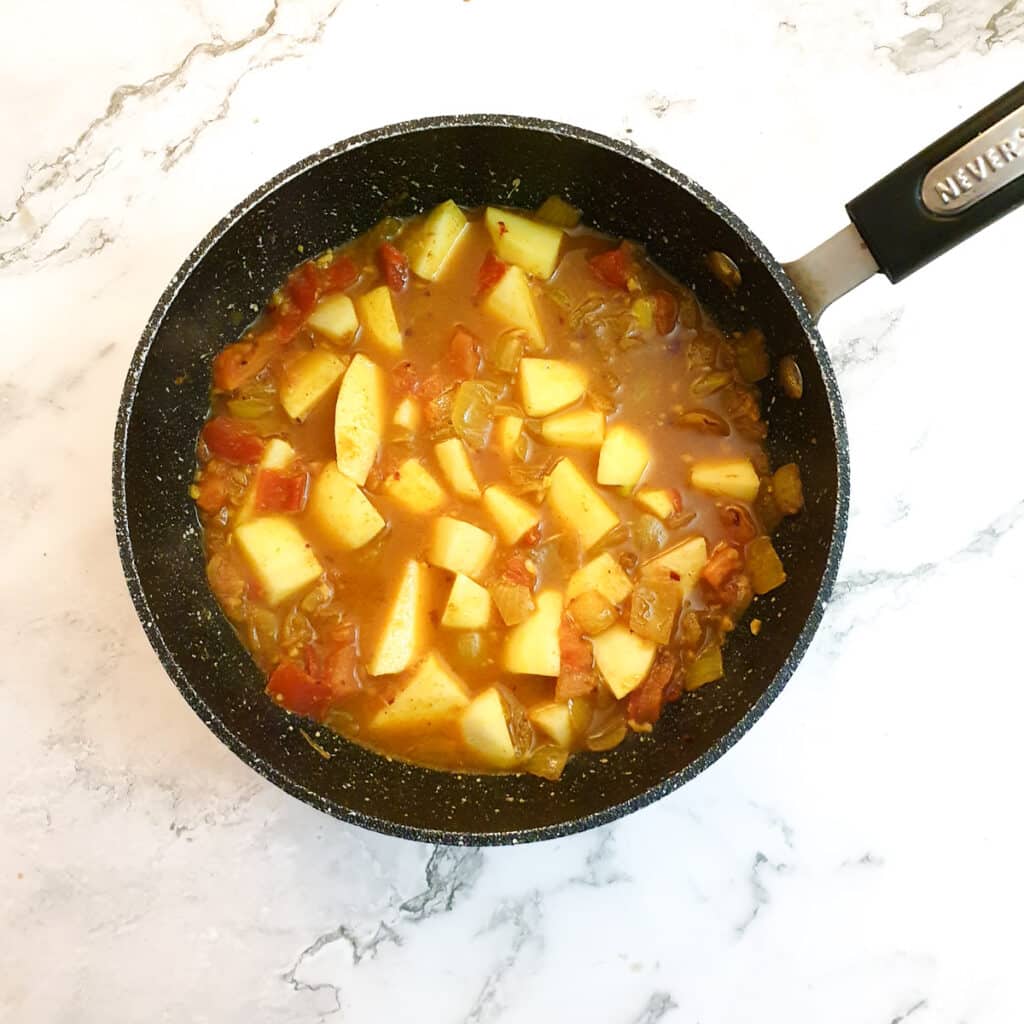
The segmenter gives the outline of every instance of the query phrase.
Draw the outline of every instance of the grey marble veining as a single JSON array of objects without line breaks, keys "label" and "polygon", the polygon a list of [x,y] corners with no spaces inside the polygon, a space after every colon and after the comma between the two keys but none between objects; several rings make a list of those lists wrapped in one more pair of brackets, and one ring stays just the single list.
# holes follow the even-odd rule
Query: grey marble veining
[{"label": "grey marble veining", "polygon": [[[509,1024],[546,1019],[619,1022],[1004,1024],[1019,1017],[1020,803],[1024,701],[1017,639],[1024,574],[1024,486],[1019,467],[1019,394],[1024,355],[1004,312],[1019,289],[1020,213],[893,290],[876,280],[828,311],[822,328],[847,402],[853,470],[852,516],[840,581],[817,640],[781,699],[735,750],[675,795],[610,827],[533,847],[482,850],[426,847],[369,834],[326,818],[269,787],[216,742],[166,681],[135,619],[118,564],[110,517],[109,451],[118,392],[139,332],[170,274],[219,216],[260,182],[309,151],[375,125],[442,111],[506,110],[566,120],[636,142],[721,194],[782,258],[802,252],[842,225],[842,202],[923,143],[918,122],[941,129],[1019,81],[1024,60],[1024,5],[1018,2],[735,0],[700,6],[653,0],[622,17],[621,7],[452,0],[397,8],[364,0],[162,2],[140,12],[101,1],[6,11],[5,144],[0,155],[0,527],[7,539],[0,604],[3,799],[0,803],[0,1020],[35,1024],[153,1020],[234,1022],[421,1021]],[[552,69],[563,52],[586,55],[566,86]]]}]

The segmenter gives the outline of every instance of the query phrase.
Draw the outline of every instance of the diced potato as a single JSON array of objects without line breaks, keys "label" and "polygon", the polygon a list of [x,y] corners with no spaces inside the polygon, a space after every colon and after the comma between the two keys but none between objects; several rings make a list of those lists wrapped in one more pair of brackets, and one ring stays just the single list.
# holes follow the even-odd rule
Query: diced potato
[{"label": "diced potato", "polygon": [[620,699],[628,694],[645,679],[650,670],[658,645],[634,634],[625,625],[617,624],[592,639],[595,661],[602,676],[615,697]]},{"label": "diced potato", "polygon": [[543,351],[546,343],[528,280],[523,270],[516,266],[510,266],[498,282],[486,295],[481,305],[483,310],[504,324],[521,329],[525,333],[530,351]]},{"label": "diced potato", "polygon": [[427,566],[411,559],[404,566],[400,576],[398,587],[381,624],[367,669],[370,675],[377,676],[401,672],[410,666],[420,654],[428,631],[429,578]]},{"label": "diced potato", "polygon": [[706,684],[720,679],[724,674],[724,669],[721,646],[715,645],[704,649],[690,665],[686,671],[684,684],[685,690],[692,691]]},{"label": "diced potato", "polygon": [[524,422],[523,418],[513,415],[506,415],[500,417],[496,420],[492,437],[495,447],[506,460],[512,460],[517,457],[519,441],[522,436]]},{"label": "diced potato", "polygon": [[382,488],[383,492],[412,512],[424,515],[428,515],[441,509],[448,502],[448,496],[435,479],[416,458],[409,458],[399,466],[398,470],[384,481]]},{"label": "diced potato", "polygon": [[444,609],[441,621],[442,626],[453,629],[482,629],[488,627],[493,607],[489,591],[462,573],[457,573]]},{"label": "diced potato", "polygon": [[252,517],[255,511],[256,485],[259,471],[269,469],[286,469],[295,458],[295,451],[289,443],[280,438],[270,438],[265,447],[257,471],[253,476],[243,500],[234,517],[235,524],[239,525]]},{"label": "diced potato", "polygon": [[636,493],[635,498],[637,503],[663,521],[668,519],[676,512],[675,496],[671,490],[665,489],[643,488]]},{"label": "diced potato", "polygon": [[271,606],[276,606],[320,577],[322,568],[302,533],[290,518],[283,516],[270,516],[252,520],[237,527],[234,533],[234,538],[260,585],[266,602]]},{"label": "diced potato", "polygon": [[450,721],[470,703],[470,692],[462,681],[436,652],[431,652],[420,664],[406,685],[401,689],[392,703],[379,711],[371,721],[371,729],[433,729]]},{"label": "diced potato", "polygon": [[599,447],[605,438],[605,416],[599,410],[579,409],[560,413],[544,419],[541,425],[541,431],[544,442],[552,445],[571,447]]},{"label": "diced potato", "polygon": [[477,580],[486,569],[495,549],[495,540],[491,534],[472,524],[444,515],[435,521],[427,559],[431,564],[456,573],[462,573]]},{"label": "diced potato", "polygon": [[384,374],[378,366],[359,352],[353,358],[342,380],[337,401],[335,417],[335,436],[337,463],[339,470],[362,487],[377,457],[385,413],[385,385]]},{"label": "diced potato", "polygon": [[447,200],[432,210],[406,249],[411,269],[418,276],[427,280],[435,280],[440,274],[446,261],[466,227],[466,216],[452,200]]},{"label": "diced potato", "polygon": [[434,449],[440,466],[450,485],[457,496],[466,500],[478,500],[481,494],[466,447],[460,438],[454,437],[435,444]]},{"label": "diced potato", "polygon": [[352,300],[345,294],[334,292],[321,298],[307,320],[306,324],[335,342],[341,342],[355,334],[359,323]]},{"label": "diced potato", "polygon": [[503,668],[512,673],[558,677],[561,668],[559,633],[562,614],[562,597],[556,590],[547,590],[536,595],[536,608],[532,615],[523,622],[509,630],[505,642],[503,657]]},{"label": "diced potato", "polygon": [[289,365],[279,386],[280,401],[287,414],[294,419],[301,420],[330,392],[345,371],[345,362],[337,356],[322,348],[312,350]]},{"label": "diced potato", "polygon": [[597,482],[603,485],[616,486],[632,489],[639,481],[651,460],[651,451],[646,439],[636,428],[623,424],[614,424],[608,431],[601,448],[597,474]]},{"label": "diced potato", "polygon": [[709,494],[733,497],[745,501],[753,501],[757,496],[760,486],[760,480],[756,471],[748,458],[734,458],[708,459],[696,461],[691,470],[691,482],[694,487]]},{"label": "diced potato", "polygon": [[571,600],[581,594],[594,590],[615,605],[621,604],[629,595],[633,588],[633,583],[615,558],[609,552],[604,552],[576,571],[570,577],[566,593],[566,599]]},{"label": "diced potato", "polygon": [[528,713],[530,721],[545,732],[559,745],[567,748],[571,746],[573,733],[570,710],[567,704],[563,702],[550,702],[533,706]]},{"label": "diced potato", "polygon": [[619,523],[618,517],[572,462],[567,458],[559,461],[550,475],[547,501],[555,517],[564,529],[577,531],[585,549],[591,548]]},{"label": "diced potato", "polygon": [[783,584],[787,577],[782,563],[770,539],[763,536],[750,541],[746,549],[746,570],[755,594],[762,595]]},{"label": "diced potato", "polygon": [[550,195],[537,210],[537,217],[541,220],[562,228],[572,228],[577,226],[581,217],[581,211],[573,206],[557,195]]},{"label": "diced potato", "polygon": [[586,392],[588,380],[587,373],[582,367],[566,361],[531,357],[521,359],[519,366],[519,385],[525,411],[530,416],[547,416],[575,402]]},{"label": "diced potato", "polygon": [[506,707],[506,699],[496,687],[491,687],[476,696],[462,714],[461,731],[465,745],[493,767],[506,769],[512,767],[519,759],[510,731]]},{"label": "diced potato", "polygon": [[308,513],[322,533],[341,549],[350,550],[361,547],[374,538],[386,525],[385,521],[371,502],[356,484],[338,470],[335,464],[327,463],[317,478],[312,488],[307,509]]},{"label": "diced potato", "polygon": [[358,297],[355,301],[358,315],[364,331],[372,342],[389,353],[396,355],[401,353],[403,346],[403,340],[396,316],[390,290],[386,285],[382,285]]},{"label": "diced potato", "polygon": [[527,272],[543,279],[550,277],[556,266],[563,235],[560,229],[549,224],[541,223],[511,212],[488,206],[485,215],[485,222],[496,253],[500,260],[520,266]]},{"label": "diced potato", "polygon": [[422,418],[422,410],[418,400],[411,396],[407,396],[399,402],[392,419],[394,425],[411,433],[418,432]]},{"label": "diced potato", "polygon": [[683,599],[696,584],[700,573],[707,561],[707,546],[704,538],[699,536],[685,539],[647,562],[641,568],[641,575],[654,579],[668,580],[677,584]]},{"label": "diced potato", "polygon": [[540,520],[540,514],[538,510],[520,498],[512,494],[503,485],[492,485],[485,490],[483,497],[483,505],[495,522],[503,543],[513,545],[525,534],[536,526]]}]

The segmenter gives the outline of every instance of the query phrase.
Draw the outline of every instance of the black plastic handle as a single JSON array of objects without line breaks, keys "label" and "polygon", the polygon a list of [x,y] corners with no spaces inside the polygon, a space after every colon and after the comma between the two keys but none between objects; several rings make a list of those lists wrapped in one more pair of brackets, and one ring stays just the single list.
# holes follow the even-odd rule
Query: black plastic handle
[{"label": "black plastic handle", "polygon": [[846,205],[848,214],[881,270],[894,284],[1020,205],[1024,203],[1024,81],[892,172]]}]

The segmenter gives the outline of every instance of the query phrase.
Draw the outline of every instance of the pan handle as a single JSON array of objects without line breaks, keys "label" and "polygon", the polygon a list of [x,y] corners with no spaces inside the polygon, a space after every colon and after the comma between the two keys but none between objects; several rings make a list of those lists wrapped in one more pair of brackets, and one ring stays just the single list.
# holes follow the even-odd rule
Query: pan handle
[{"label": "pan handle", "polygon": [[815,320],[831,302],[881,269],[894,284],[1024,203],[1024,81],[856,197],[845,207],[852,223],[815,250],[786,267]]}]

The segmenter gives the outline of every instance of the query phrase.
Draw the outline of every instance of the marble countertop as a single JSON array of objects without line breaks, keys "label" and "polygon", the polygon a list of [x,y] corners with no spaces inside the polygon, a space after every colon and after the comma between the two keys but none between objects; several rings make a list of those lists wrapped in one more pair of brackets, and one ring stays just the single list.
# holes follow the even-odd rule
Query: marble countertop
[{"label": "marble countertop", "polygon": [[217,743],[168,682],[136,621],[118,564],[110,512],[110,445],[119,390],[140,330],[169,276],[222,212],[279,169],[332,141],[383,123],[432,113],[483,110],[535,113],[632,140],[692,175],[733,207],[780,257],[793,258],[843,225],[843,203],[905,157],[1020,80],[1024,56],[1022,0],[737,0],[575,5],[539,0],[447,0],[401,5],[372,0],[162,0],[144,4],[56,2],[6,9],[0,171],[0,530],[4,536],[0,679],[5,718],[0,745],[0,1019],[10,1023],[422,1021],[482,1024],[553,1020],[649,1023],[1001,1024],[1019,1018],[1024,680],[1017,641],[1024,576],[1024,481],[1019,450],[1021,213],[1010,217],[897,288],[877,278],[827,313],[822,328],[844,392],[852,442],[853,512],[836,597],[801,668],[759,726],[709,771],[667,799],[619,823],[564,840],[511,849],[431,848],[364,832],[321,815],[272,788]]}]

